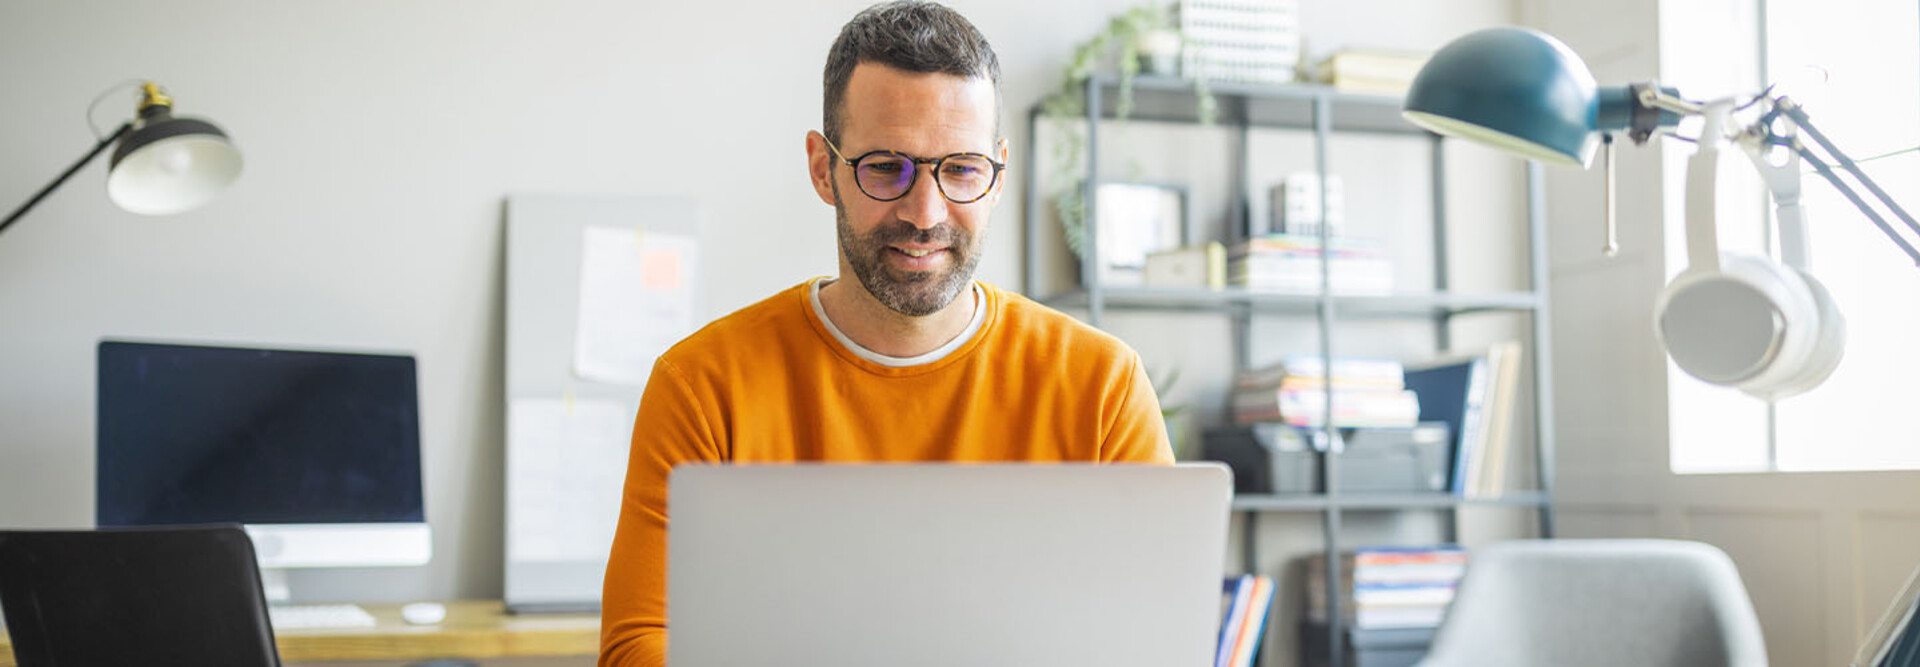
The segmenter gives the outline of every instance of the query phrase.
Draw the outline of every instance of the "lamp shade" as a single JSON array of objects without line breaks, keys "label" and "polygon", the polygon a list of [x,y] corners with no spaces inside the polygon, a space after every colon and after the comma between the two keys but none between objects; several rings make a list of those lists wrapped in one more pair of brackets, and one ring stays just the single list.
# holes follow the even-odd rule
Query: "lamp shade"
[{"label": "lamp shade", "polygon": [[1439,134],[1471,140],[1537,161],[1585,168],[1598,145],[1596,122],[1600,95],[1591,72],[1568,46],[1543,32],[1517,27],[1498,27],[1477,31],[1457,39],[1440,49],[1418,73],[1407,96],[1403,113],[1410,122]]},{"label": "lamp shade", "polygon": [[219,128],[204,120],[172,117],[169,106],[155,105],[142,109],[142,126],[121,140],[113,152],[107,184],[109,198],[120,208],[137,214],[160,215],[178,213],[196,208],[210,201],[238,177],[242,162],[238,151]]}]

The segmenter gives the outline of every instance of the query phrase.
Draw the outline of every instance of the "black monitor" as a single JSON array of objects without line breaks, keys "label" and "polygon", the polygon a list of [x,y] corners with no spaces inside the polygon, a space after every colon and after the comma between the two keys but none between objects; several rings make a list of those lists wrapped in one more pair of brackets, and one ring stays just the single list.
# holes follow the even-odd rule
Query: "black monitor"
[{"label": "black monitor", "polygon": [[97,523],[104,527],[238,522],[247,525],[266,568],[422,564],[430,553],[424,513],[415,361],[410,356],[106,341],[98,348]]}]

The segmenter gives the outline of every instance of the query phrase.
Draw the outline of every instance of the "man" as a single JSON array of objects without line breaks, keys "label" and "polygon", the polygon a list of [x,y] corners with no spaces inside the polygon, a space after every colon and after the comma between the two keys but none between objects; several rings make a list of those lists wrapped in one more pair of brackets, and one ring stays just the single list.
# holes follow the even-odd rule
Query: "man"
[{"label": "man", "polygon": [[808,134],[806,145],[815,192],[836,211],[840,256],[839,278],[811,280],[722,318],[673,347],[656,363],[636,420],[621,516],[605,579],[601,665],[657,667],[665,661],[667,500],[669,471],[682,462],[835,462],[990,461],[1171,463],[1172,457],[1157,402],[1137,355],[1116,339],[1019,296],[972,280],[989,220],[1004,188],[1007,142],[999,136],[999,66],[989,44],[967,20],[937,3],[909,1],[878,5],[855,16],[836,39],[826,63],[824,132]]}]

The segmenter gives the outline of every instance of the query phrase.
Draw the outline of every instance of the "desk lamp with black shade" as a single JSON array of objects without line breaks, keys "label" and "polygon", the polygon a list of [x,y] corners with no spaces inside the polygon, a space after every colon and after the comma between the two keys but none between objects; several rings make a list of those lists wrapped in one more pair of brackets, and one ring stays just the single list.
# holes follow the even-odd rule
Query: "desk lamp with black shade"
[{"label": "desk lamp with black shade", "polygon": [[[1545,33],[1513,26],[1474,31],[1446,45],[1419,72],[1406,99],[1404,116],[1414,124],[1440,134],[1470,140],[1532,160],[1585,168],[1603,145],[1607,171],[1606,254],[1614,253],[1612,133],[1625,132],[1637,145],[1677,126],[1684,115],[1704,118],[1697,150],[1688,167],[1687,222],[1688,267],[1667,286],[1656,302],[1657,336],[1678,366],[1693,377],[1771,401],[1808,391],[1823,382],[1840,362],[1846,326],[1829,293],[1810,273],[1805,214],[1799,202],[1802,159],[1833,185],[1918,264],[1920,252],[1839,173],[1845,171],[1916,235],[1920,225],[1809,122],[1806,112],[1793,100],[1770,89],[1754,96],[1702,102],[1684,100],[1676,90],[1651,83],[1598,87],[1585,64],[1564,44]],[[1771,192],[1780,231],[1781,261],[1719,252],[1716,246],[1714,185],[1720,145],[1731,140],[1748,154]]]},{"label": "desk lamp with black shade", "polygon": [[167,215],[194,209],[210,201],[237,178],[242,164],[240,155],[222,130],[206,120],[173,116],[173,100],[156,84],[144,81],[136,118],[128,120],[102,139],[80,159],[0,222],[0,233],[4,231],[115,142],[107,184],[109,198],[122,209],[138,214]]}]

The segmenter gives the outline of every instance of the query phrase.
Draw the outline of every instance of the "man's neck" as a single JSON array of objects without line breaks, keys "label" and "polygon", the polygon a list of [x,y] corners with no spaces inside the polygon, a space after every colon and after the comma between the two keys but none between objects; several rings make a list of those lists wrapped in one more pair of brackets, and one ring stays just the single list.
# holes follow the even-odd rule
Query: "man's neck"
[{"label": "man's neck", "polygon": [[819,295],[822,308],[834,326],[855,343],[875,353],[892,357],[911,358],[931,352],[959,335],[969,324],[975,309],[976,291],[970,287],[941,310],[925,316],[909,316],[890,309],[864,289],[857,279],[841,278],[822,287]]}]

